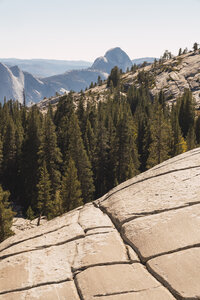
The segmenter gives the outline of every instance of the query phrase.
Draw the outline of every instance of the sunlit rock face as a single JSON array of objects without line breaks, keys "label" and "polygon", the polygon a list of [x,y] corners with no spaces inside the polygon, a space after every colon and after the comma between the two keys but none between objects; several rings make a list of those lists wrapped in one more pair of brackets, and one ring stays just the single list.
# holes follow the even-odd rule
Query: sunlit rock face
[{"label": "sunlit rock face", "polygon": [[107,51],[104,56],[97,58],[94,62],[91,68],[97,70],[101,70],[102,72],[109,73],[113,67],[118,66],[119,69],[122,69],[122,71],[126,72],[127,68],[131,68],[132,64],[133,66],[132,62],[129,57],[121,48],[117,47],[115,48],[113,48]]},{"label": "sunlit rock face", "polygon": [[55,300],[136,300],[200,299],[200,247],[200,147],[169,160],[121,184],[99,199],[53,220],[28,230],[19,231],[16,235],[6,240],[0,244],[0,300],[50,299]]}]

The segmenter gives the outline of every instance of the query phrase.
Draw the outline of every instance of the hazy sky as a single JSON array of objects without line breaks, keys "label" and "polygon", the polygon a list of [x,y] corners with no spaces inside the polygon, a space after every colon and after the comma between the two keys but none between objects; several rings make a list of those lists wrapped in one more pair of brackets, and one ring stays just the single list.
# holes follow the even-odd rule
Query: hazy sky
[{"label": "hazy sky", "polygon": [[0,0],[0,39],[1,43],[0,52],[0,57],[35,58],[49,58],[78,60],[80,59],[92,61],[99,56],[104,55],[105,51],[111,48],[118,46],[122,48],[132,59],[138,57],[153,56],[160,57],[166,48],[176,54],[180,47],[186,47],[191,48],[195,41],[200,42],[200,0]]}]

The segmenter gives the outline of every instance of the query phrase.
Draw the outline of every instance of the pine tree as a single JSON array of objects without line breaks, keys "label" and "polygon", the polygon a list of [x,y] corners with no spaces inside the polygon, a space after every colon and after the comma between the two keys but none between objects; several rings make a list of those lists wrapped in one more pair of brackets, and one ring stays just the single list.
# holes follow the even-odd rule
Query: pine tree
[{"label": "pine tree", "polygon": [[107,81],[107,85],[109,88],[112,80],[112,82],[114,87],[117,87],[120,81],[120,72],[117,66],[116,66],[112,69]]},{"label": "pine tree", "polygon": [[139,116],[137,112],[137,115],[136,115],[138,119],[137,122],[137,145],[140,163],[140,171],[142,172],[146,170],[147,165],[147,161],[149,154],[149,148],[151,140],[151,136],[149,120],[148,116],[147,116],[143,113],[139,114]]},{"label": "pine tree", "polygon": [[84,133],[84,137],[83,139],[85,148],[89,159],[93,166],[94,161],[95,151],[96,144],[96,140],[93,129],[92,130],[91,124],[89,120],[90,119],[87,119],[86,124],[86,128]]},{"label": "pine tree", "polygon": [[179,113],[179,122],[182,132],[184,138],[186,138],[188,133],[189,128],[192,126],[194,126],[195,115],[194,108],[194,103],[192,94],[190,90],[186,89],[185,90],[183,95],[178,101],[178,105],[180,106]]},{"label": "pine tree", "polygon": [[52,120],[49,111],[45,117],[44,125],[44,129],[41,143],[38,155],[39,155],[39,164],[45,161],[48,173],[50,177],[51,187],[52,197],[54,197],[57,190],[60,186],[61,174],[59,170],[60,166],[62,162],[62,158],[60,150],[58,147],[57,142],[57,138],[55,130],[55,126]]},{"label": "pine tree", "polygon": [[44,161],[43,164],[40,168],[39,174],[40,173],[39,177],[39,181],[37,185],[38,196],[37,199],[37,207],[39,214],[39,216],[45,215],[48,219],[50,219],[55,216],[54,213],[54,206],[51,195],[51,184],[50,177],[47,170],[46,164]]},{"label": "pine tree", "polygon": [[69,143],[67,148],[65,152],[65,157],[68,161],[70,156],[74,161],[76,167],[78,171],[78,178],[81,184],[81,187],[82,195],[84,203],[93,200],[94,187],[93,182],[93,176],[91,168],[91,164],[88,158],[83,142],[81,135],[80,127],[79,126],[77,116],[74,114],[72,114],[69,121],[68,135],[69,139]]},{"label": "pine tree", "polygon": [[78,117],[79,123],[80,128],[82,133],[84,132],[86,125],[86,115],[84,107],[84,100],[82,95],[79,101],[76,113]]},{"label": "pine tree", "polygon": [[163,112],[161,105],[157,102],[154,105],[154,116],[150,126],[151,134],[151,143],[149,149],[149,156],[147,162],[147,168],[150,168],[160,163],[169,158],[170,148],[170,143],[169,145],[170,140],[169,138],[171,135],[171,130],[169,122],[165,120]]},{"label": "pine tree", "polygon": [[9,196],[9,192],[7,191],[3,191],[2,187],[0,185],[0,242],[1,242],[10,236],[14,234],[11,229],[13,217],[14,217],[14,213],[11,209],[8,200]]},{"label": "pine tree", "polygon": [[73,209],[77,207],[82,205],[83,203],[81,196],[81,185],[78,179],[77,172],[77,168],[76,170],[75,164],[72,158],[70,156],[69,162],[63,177],[62,180],[61,191],[61,195],[63,206],[63,208],[65,212]]},{"label": "pine tree", "polygon": [[199,115],[196,120],[195,127],[195,131],[197,144],[200,144],[200,115]]},{"label": "pine tree", "polygon": [[11,117],[8,118],[3,143],[3,158],[4,156],[3,165],[3,175],[4,173],[3,179],[3,183],[6,188],[10,190],[11,193],[14,193],[15,188],[16,184],[17,169],[16,164],[16,156],[17,152],[16,139],[16,130],[15,125]]},{"label": "pine tree", "polygon": [[104,122],[101,118],[98,122],[97,136],[97,140],[95,152],[95,179],[96,197],[99,197],[107,192],[107,188],[108,164],[108,152],[109,148],[108,143],[108,134],[105,127]]},{"label": "pine tree", "polygon": [[171,155],[173,156],[178,155],[187,151],[187,144],[184,139],[181,133],[181,129],[180,129],[178,117],[179,109],[179,105],[177,104],[174,106],[173,104],[171,111],[171,116],[172,134],[172,144]]},{"label": "pine tree", "polygon": [[120,183],[136,175],[138,172],[139,165],[137,148],[136,147],[136,131],[129,111],[125,110],[128,108],[124,107],[122,112],[122,116],[117,126],[116,137],[118,142],[117,159],[118,160],[117,173],[118,182]]},{"label": "pine tree", "polygon": [[117,145],[116,132],[116,128],[113,121],[112,117],[111,112],[108,117],[107,124],[107,132],[108,130],[107,138],[108,148],[107,161],[108,159],[107,168],[107,174],[106,185],[107,189],[106,193],[108,191],[115,186],[118,185],[117,170]]},{"label": "pine tree", "polygon": [[61,191],[59,190],[57,190],[53,201],[54,207],[54,216],[58,216],[62,214],[64,212],[63,208],[63,204],[61,195]]},{"label": "pine tree", "polygon": [[196,41],[193,46],[193,50],[196,51],[198,50],[198,43]]},{"label": "pine tree", "polygon": [[24,208],[26,212],[30,204],[35,213],[37,209],[37,194],[38,172],[39,168],[38,159],[38,154],[41,143],[42,127],[42,117],[37,107],[33,106],[30,110],[28,114],[27,121],[27,125],[26,129],[25,136],[22,147],[21,164],[20,171],[21,179],[21,204]]},{"label": "pine tree", "polygon": [[194,126],[191,126],[188,131],[187,138],[187,149],[190,150],[196,147],[196,140]]},{"label": "pine tree", "polygon": [[29,220],[33,220],[35,217],[34,213],[31,207],[32,206],[29,206],[26,212],[26,216]]}]

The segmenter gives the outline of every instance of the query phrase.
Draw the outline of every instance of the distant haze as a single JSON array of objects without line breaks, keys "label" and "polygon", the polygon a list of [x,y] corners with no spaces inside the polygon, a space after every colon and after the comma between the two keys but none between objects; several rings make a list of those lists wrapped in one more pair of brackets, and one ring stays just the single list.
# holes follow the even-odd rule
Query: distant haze
[{"label": "distant haze", "polygon": [[84,61],[72,61],[58,60],[36,59],[24,60],[26,59],[14,59],[10,58],[4,59],[0,58],[0,62],[1,62],[9,66],[14,66],[16,65],[23,71],[29,72],[35,76],[40,77],[46,77],[60,74],[70,70],[83,69],[90,67],[92,63]]},{"label": "distant haze", "polygon": [[0,30],[1,42],[0,57],[35,58],[93,61],[108,49],[119,46],[133,59],[141,57],[160,57],[166,49],[170,50],[172,53],[177,54],[179,48],[191,48],[194,42],[199,42],[199,36],[200,20],[199,16],[200,6],[200,1],[194,0],[170,0],[166,1],[154,0],[103,0],[99,1],[89,0],[58,0],[54,1],[44,0],[5,0],[0,2],[0,10],[1,14],[0,23]]}]

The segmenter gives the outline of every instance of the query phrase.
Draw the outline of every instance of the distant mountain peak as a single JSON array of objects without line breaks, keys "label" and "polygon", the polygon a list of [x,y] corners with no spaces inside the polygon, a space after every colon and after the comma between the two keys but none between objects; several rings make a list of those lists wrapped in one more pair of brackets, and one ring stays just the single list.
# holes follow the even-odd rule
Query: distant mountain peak
[{"label": "distant mountain peak", "polygon": [[125,71],[132,66],[132,62],[128,55],[119,47],[115,47],[108,50],[105,54],[105,55],[100,57],[95,60],[91,68],[94,69],[99,70],[103,72],[105,72],[109,74],[111,70],[114,66],[117,66],[124,71]]}]

